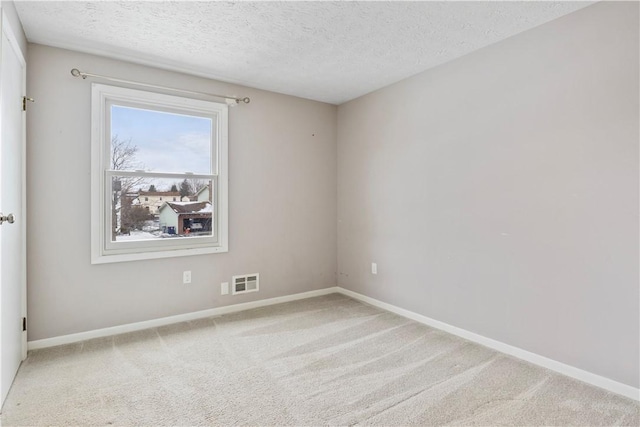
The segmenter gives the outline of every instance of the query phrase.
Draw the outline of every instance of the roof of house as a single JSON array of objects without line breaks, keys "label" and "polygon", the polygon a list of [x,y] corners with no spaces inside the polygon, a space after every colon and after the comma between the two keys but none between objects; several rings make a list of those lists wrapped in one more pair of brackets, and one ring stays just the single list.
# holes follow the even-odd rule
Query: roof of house
[{"label": "roof of house", "polygon": [[175,213],[182,214],[192,214],[194,213],[211,214],[213,210],[210,201],[204,201],[202,202],[166,202],[161,206],[160,210],[162,210],[165,206],[169,206]]}]

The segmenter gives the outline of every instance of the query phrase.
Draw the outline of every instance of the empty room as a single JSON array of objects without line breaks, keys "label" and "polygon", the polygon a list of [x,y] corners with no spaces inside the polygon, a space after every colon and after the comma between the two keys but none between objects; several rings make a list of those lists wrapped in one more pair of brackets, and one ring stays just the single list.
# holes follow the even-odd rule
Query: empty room
[{"label": "empty room", "polygon": [[632,1],[215,2],[208,1],[0,1],[0,67],[0,424],[5,426],[164,425],[319,426],[323,425],[640,426],[640,2]]}]

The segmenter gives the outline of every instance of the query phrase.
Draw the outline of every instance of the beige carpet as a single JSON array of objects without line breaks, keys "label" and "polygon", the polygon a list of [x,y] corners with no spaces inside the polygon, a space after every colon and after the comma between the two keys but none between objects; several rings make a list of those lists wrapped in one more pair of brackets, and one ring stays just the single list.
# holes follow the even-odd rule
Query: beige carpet
[{"label": "beige carpet", "polygon": [[19,371],[2,413],[2,425],[391,425],[640,425],[640,404],[493,351],[348,298],[336,294],[218,317],[32,352]]}]

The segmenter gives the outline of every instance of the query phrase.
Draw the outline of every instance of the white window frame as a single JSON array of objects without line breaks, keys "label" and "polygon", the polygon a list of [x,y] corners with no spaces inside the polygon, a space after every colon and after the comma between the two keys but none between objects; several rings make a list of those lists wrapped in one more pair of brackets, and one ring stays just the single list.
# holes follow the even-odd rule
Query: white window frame
[{"label": "white window frame", "polygon": [[[92,87],[91,176],[91,263],[96,264],[228,252],[228,108],[226,104],[115,86],[93,83]],[[211,152],[212,164],[211,174],[176,173],[137,171],[110,171],[111,139],[110,109],[113,104],[159,111],[172,112],[210,118],[215,122],[216,135],[211,135],[215,142]],[[111,176],[143,176],[181,180],[185,178],[198,178],[212,181],[213,205],[212,236],[116,242],[111,241],[111,191],[107,191],[107,183],[111,184]]]}]

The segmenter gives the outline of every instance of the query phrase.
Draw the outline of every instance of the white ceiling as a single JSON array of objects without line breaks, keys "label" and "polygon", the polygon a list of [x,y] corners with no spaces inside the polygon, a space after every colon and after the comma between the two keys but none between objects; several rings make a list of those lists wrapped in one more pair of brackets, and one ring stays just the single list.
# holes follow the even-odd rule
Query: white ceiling
[{"label": "white ceiling", "polygon": [[[244,2],[195,2],[103,1],[97,2],[15,1],[28,41],[117,58],[316,100],[339,104],[587,6],[593,2]],[[101,70],[82,70],[97,73]]]}]

